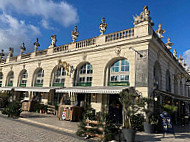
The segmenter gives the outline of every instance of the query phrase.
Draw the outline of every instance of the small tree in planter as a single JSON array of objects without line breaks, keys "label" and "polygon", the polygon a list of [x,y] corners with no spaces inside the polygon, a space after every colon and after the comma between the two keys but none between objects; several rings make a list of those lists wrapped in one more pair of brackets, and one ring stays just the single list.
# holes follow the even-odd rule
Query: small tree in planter
[{"label": "small tree in planter", "polygon": [[120,94],[120,102],[122,103],[123,109],[123,125],[124,127],[122,131],[124,138],[128,142],[133,142],[135,139],[135,129],[132,124],[132,118],[135,114],[139,113],[138,112],[142,107],[144,105],[142,101],[140,93],[137,93],[133,87],[130,88],[126,90],[123,90]]},{"label": "small tree in planter", "polygon": [[153,125],[151,124],[151,120],[153,119],[151,119],[153,112],[150,108],[150,104],[152,103],[152,99],[148,98],[142,98],[142,100],[143,106],[142,104],[143,108],[142,110],[145,114],[145,119],[146,121],[144,123],[144,131],[147,133],[153,133],[154,129]]}]

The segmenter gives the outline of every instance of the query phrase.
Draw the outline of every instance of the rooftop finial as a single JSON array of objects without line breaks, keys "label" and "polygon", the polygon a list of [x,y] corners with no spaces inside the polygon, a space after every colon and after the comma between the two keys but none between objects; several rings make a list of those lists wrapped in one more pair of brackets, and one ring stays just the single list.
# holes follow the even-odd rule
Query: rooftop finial
[{"label": "rooftop finial", "polygon": [[143,13],[142,11],[138,17],[138,15],[134,16],[133,15],[134,21],[134,25],[136,25],[142,22],[147,21],[152,25],[150,26],[154,26],[153,20],[152,22],[150,15],[149,17],[150,13],[149,9],[148,11],[148,6],[144,6]]},{"label": "rooftop finial", "polygon": [[21,48],[20,46],[21,52],[21,56],[23,53],[26,49],[24,42],[23,41]]},{"label": "rooftop finial", "polygon": [[105,22],[105,18],[103,17],[101,21],[103,22],[101,23],[100,23],[99,27],[101,35],[103,35],[105,32],[107,28],[107,24]]},{"label": "rooftop finial", "polygon": [[40,45],[38,41],[38,38],[36,38],[36,42],[34,43],[34,47],[35,53],[38,49],[38,48]]},{"label": "rooftop finial", "polygon": [[162,25],[160,23],[158,26],[158,30],[156,30],[156,34],[157,33],[159,38],[162,39],[164,37],[163,34],[164,32],[165,34],[165,29],[162,29]]},{"label": "rooftop finial", "polygon": [[79,35],[79,32],[77,31],[77,27],[76,25],[73,32],[72,30],[72,39],[74,43],[77,39]]},{"label": "rooftop finial", "polygon": [[171,50],[171,46],[174,44],[170,41],[170,37],[168,37],[166,45],[169,50]]}]

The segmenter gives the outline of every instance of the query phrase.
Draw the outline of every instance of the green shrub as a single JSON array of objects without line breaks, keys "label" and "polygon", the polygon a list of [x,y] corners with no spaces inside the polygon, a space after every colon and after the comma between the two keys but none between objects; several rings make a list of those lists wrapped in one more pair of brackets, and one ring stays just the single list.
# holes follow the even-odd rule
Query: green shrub
[{"label": "green shrub", "polygon": [[4,92],[2,93],[0,93],[0,107],[3,108],[7,107],[8,103],[8,100],[10,96],[8,93]]},{"label": "green shrub", "polygon": [[16,101],[12,101],[14,102],[10,102],[7,107],[7,109],[6,107],[3,111],[3,114],[7,114],[9,118],[10,117],[19,117],[21,112],[22,112],[21,107],[21,103]]}]

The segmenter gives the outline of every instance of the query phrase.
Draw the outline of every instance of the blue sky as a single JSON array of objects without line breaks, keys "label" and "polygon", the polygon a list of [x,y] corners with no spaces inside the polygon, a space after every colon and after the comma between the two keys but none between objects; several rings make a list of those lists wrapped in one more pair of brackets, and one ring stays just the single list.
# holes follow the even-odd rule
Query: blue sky
[{"label": "blue sky", "polygon": [[172,49],[177,49],[178,55],[182,54],[190,66],[190,34],[189,36],[190,28],[190,0],[117,0],[0,0],[0,48],[5,50],[6,53],[9,47],[15,48],[15,54],[21,52],[19,48],[24,41],[28,52],[34,50],[33,44],[37,36],[41,45],[39,49],[47,49],[51,42],[50,35],[57,34],[57,45],[67,44],[71,42],[71,32],[76,24],[78,26],[79,34],[78,40],[87,39],[99,35],[99,26],[102,17],[105,17],[108,25],[106,33],[109,33],[133,27],[133,16],[142,12],[144,6],[148,4],[151,18],[155,24],[153,28],[157,30],[159,22],[166,31],[164,35],[163,41],[166,42],[168,37],[170,37],[173,44]]}]

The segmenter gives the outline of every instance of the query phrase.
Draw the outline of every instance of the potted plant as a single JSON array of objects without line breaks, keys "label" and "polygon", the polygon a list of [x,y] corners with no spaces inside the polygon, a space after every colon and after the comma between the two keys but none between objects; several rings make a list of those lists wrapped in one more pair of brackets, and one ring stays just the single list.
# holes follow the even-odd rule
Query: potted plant
[{"label": "potted plant", "polygon": [[136,134],[134,126],[132,124],[132,119],[134,115],[138,113],[143,104],[142,105],[141,97],[140,93],[137,93],[133,87],[130,88],[126,90],[123,90],[120,94],[120,101],[123,107],[123,125],[122,134],[125,140],[127,140],[127,142],[133,142],[135,139],[135,134]]},{"label": "potted plant", "polygon": [[141,106],[143,106],[142,112],[143,111],[145,115],[145,122],[143,123],[144,125],[144,131],[147,133],[153,133],[154,129],[154,125],[152,124],[151,123],[152,118],[151,120],[151,118],[153,113],[151,109],[150,108],[150,103],[153,101],[149,98],[142,98],[142,103],[145,104]]}]

